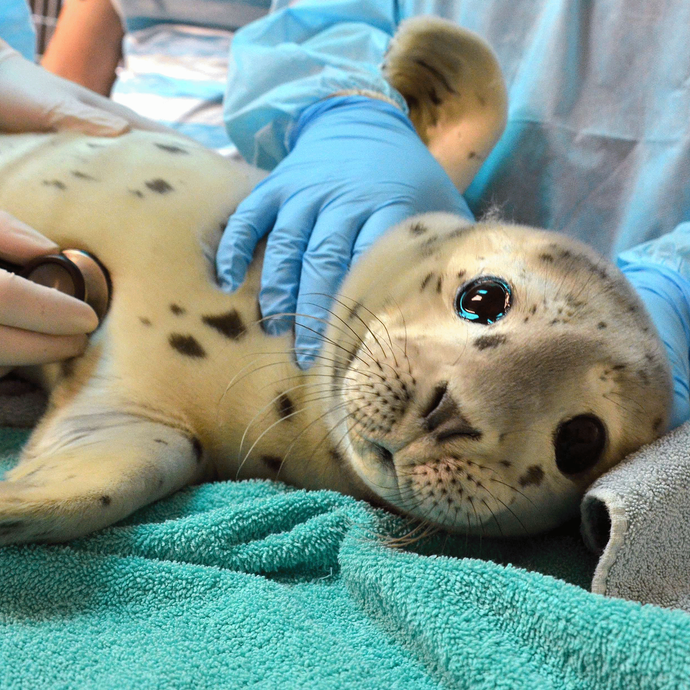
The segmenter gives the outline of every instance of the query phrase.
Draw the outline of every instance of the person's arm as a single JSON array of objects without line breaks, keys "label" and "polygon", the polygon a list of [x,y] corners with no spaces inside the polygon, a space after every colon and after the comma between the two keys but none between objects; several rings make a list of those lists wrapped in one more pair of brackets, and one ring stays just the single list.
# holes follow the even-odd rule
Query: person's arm
[{"label": "person's arm", "polygon": [[672,370],[674,394],[674,400],[670,428],[675,428],[690,418],[690,223],[682,223],[672,232],[623,252],[617,257],[617,264],[635,289],[645,305],[665,346]]},{"label": "person's arm", "polygon": [[228,85],[224,106],[226,127],[230,138],[247,161],[270,170],[287,155],[287,139],[289,130],[306,108],[316,102],[341,91],[364,90],[379,94],[392,101],[406,114],[407,106],[401,95],[384,78],[380,69],[386,50],[399,22],[396,0],[301,0],[270,14],[240,29],[234,36],[230,58]]},{"label": "person's arm", "polygon": [[[231,291],[241,284],[259,238],[268,234],[259,300],[267,331],[278,334],[295,323],[297,362],[306,367],[317,355],[329,304],[350,264],[389,227],[414,214],[433,211],[453,212],[469,220],[473,218],[461,194],[504,129],[506,110],[505,86],[494,54],[478,36],[434,17],[410,20],[388,46],[396,24],[394,2],[367,3],[350,0],[304,1],[240,31],[233,41],[234,66],[226,101],[226,122],[231,138],[249,161],[275,170],[237,207],[222,238],[215,262],[221,287]],[[386,54],[386,70],[379,64]]]},{"label": "person's arm", "polygon": [[122,54],[121,46],[124,32],[120,19],[109,0],[66,0],[63,4],[55,31],[41,62],[42,66],[52,73],[86,87],[105,96],[109,96],[115,77],[115,71]]}]

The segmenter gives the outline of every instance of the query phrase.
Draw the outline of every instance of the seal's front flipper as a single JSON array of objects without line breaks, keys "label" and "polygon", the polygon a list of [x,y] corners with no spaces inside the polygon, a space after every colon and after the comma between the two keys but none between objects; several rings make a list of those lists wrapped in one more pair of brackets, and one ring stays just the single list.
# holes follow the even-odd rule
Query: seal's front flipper
[{"label": "seal's front flipper", "polygon": [[60,542],[82,536],[114,523],[140,508],[193,483],[206,479],[201,444],[187,430],[156,421],[136,413],[83,404],[70,405],[45,421],[39,428],[19,463],[0,483],[0,544],[31,542]]}]

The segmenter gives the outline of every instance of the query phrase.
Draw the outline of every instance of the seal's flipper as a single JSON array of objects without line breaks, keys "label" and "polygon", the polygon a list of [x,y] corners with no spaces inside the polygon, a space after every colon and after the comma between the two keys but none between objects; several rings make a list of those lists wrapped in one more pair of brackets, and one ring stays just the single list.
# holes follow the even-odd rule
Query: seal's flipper
[{"label": "seal's flipper", "polygon": [[44,421],[34,442],[26,449],[20,462],[0,483],[0,544],[31,542],[60,542],[85,535],[114,523],[138,509],[188,485],[205,479],[201,445],[197,439],[186,431],[133,413],[99,406],[85,412],[82,404],[77,411],[72,405]]}]

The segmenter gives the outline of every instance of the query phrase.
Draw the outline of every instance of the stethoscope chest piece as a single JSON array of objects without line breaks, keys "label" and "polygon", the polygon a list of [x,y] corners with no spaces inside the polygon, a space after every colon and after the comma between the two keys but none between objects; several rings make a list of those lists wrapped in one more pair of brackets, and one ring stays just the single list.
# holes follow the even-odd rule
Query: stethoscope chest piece
[{"label": "stethoscope chest piece", "polygon": [[38,284],[51,287],[85,302],[92,307],[101,322],[108,310],[111,291],[111,281],[107,270],[97,258],[85,251],[77,249],[65,249],[59,254],[49,255],[38,257],[27,264],[20,270],[19,275]]}]

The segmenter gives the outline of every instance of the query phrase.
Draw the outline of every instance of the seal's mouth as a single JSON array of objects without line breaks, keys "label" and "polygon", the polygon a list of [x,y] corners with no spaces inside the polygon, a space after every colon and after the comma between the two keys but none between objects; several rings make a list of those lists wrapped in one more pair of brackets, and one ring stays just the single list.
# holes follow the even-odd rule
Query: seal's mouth
[{"label": "seal's mouth", "polygon": [[349,458],[352,468],[384,504],[395,512],[454,533],[499,537],[508,535],[525,534],[527,530],[515,513],[515,500],[520,498],[519,492],[507,496],[506,483],[495,478],[496,470],[470,454],[444,451],[427,457],[420,449],[407,446],[394,453],[383,445],[370,440],[351,430],[350,440],[352,452]]}]

